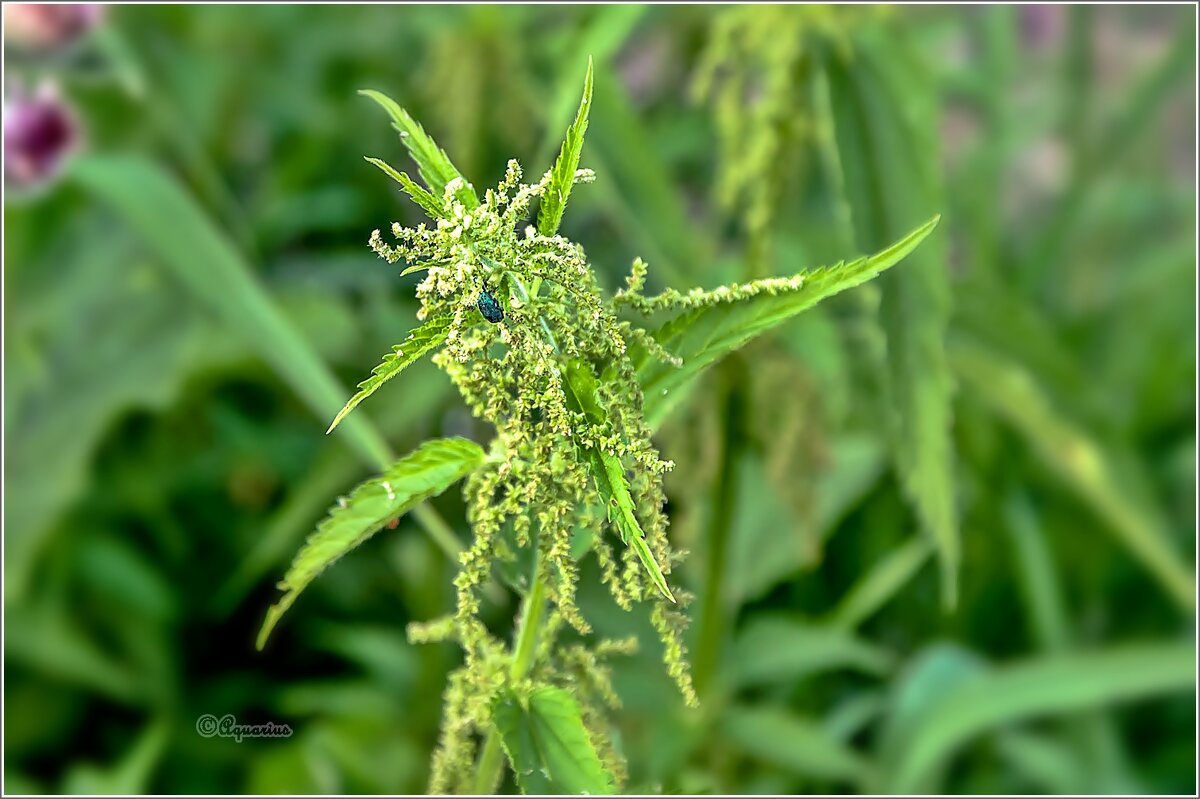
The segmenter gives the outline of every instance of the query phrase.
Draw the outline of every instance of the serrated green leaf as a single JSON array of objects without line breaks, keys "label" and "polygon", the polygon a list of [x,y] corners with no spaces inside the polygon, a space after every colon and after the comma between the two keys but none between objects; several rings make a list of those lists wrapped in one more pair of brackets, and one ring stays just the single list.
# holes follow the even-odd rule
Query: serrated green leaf
[{"label": "serrated green leaf", "polygon": [[614,794],[613,779],[600,761],[584,726],[578,706],[569,692],[552,686],[538,686],[524,697],[506,689],[494,700],[492,721],[501,736],[502,743],[521,790],[527,794]]},{"label": "serrated green leaf", "polygon": [[269,609],[257,642],[257,648],[262,649],[272,629],[298,596],[323,570],[369,538],[391,520],[410,510],[419,503],[440,493],[478,467],[485,457],[484,451],[473,442],[459,438],[430,440],[391,466],[385,473],[361,484],[336,504],[300,550],[279,586],[286,594]]},{"label": "serrated green leaf", "polygon": [[930,791],[930,778],[955,749],[982,732],[1020,721],[1156,696],[1194,690],[1195,654],[1194,642],[1137,645],[1098,651],[1046,656],[966,677],[955,688],[938,688],[936,700],[903,736],[898,736],[895,759],[884,786],[888,793],[920,793]]},{"label": "serrated green leaf", "polygon": [[872,255],[806,272],[793,288],[722,301],[689,310],[667,323],[655,333],[655,338],[669,351],[683,359],[683,366],[675,367],[649,358],[636,347],[631,348],[631,356],[639,367],[639,378],[645,398],[645,417],[652,428],[657,428],[699,374],[718,359],[779,324],[833,295],[866,282],[900,261],[917,247],[937,225],[940,217],[936,216],[888,247]]},{"label": "serrated green leaf", "polygon": [[[828,72],[834,132],[856,239],[864,250],[883,245],[918,220],[942,207],[935,122],[938,117],[932,82],[922,72],[900,30],[866,30],[852,59],[830,58]],[[956,602],[960,546],[954,492],[951,428],[951,380],[944,349],[950,302],[949,275],[944,238],[934,236],[907,268],[881,279],[880,322],[888,344],[878,363],[883,391],[879,412],[891,442],[897,474],[922,526],[936,544],[941,568],[943,604],[951,608]]]},{"label": "serrated green leaf", "polygon": [[371,157],[365,157],[365,160],[382,170],[400,185],[404,192],[408,194],[412,200],[428,213],[432,219],[445,218],[447,214],[440,200],[427,190],[414,182],[406,173],[396,170],[383,160]]},{"label": "serrated green leaf", "polygon": [[[594,481],[607,510],[608,517],[615,525],[624,543],[631,547],[650,575],[655,585],[665,597],[674,602],[674,597],[657,562],[647,546],[644,533],[635,515],[634,506],[624,468],[619,458],[614,454],[590,447],[586,453]],[[593,423],[602,423],[606,418],[606,413],[596,397],[597,381],[591,366],[575,359],[567,364],[565,385],[568,400],[576,409],[585,413]]]},{"label": "serrated green leaf", "polygon": [[1108,524],[1104,526],[1147,568],[1180,606],[1190,612],[1195,610],[1195,573],[1171,544],[1165,525],[1158,512],[1137,497],[1123,484],[1113,458],[1097,441],[1057,409],[1024,368],[979,345],[956,339],[951,350],[951,360],[956,374],[983,403],[1009,422],[1025,439],[1031,448],[1065,480]]},{"label": "serrated green leaf", "polygon": [[538,232],[545,237],[555,235],[561,222],[568,198],[573,186],[588,124],[588,116],[591,106],[593,82],[593,63],[589,57],[582,98],[574,121],[567,131],[557,159],[552,169],[550,184],[542,199],[538,217]]},{"label": "serrated green leaf", "polygon": [[443,342],[448,334],[451,318],[447,316],[431,318],[411,332],[404,342],[393,347],[393,353],[385,355],[382,363],[373,369],[370,377],[358,384],[359,391],[352,397],[338,413],[327,430],[328,435],[354,408],[386,382],[396,376],[406,368]]},{"label": "serrated green leaf", "polygon": [[448,182],[461,177],[463,184],[454,195],[467,209],[473,209],[480,204],[474,189],[453,164],[447,155],[414,119],[408,112],[388,97],[374,90],[360,90],[359,94],[370,98],[382,107],[393,120],[393,125],[399,133],[403,144],[418,167],[420,175],[435,196],[441,196]]},{"label": "serrated green leaf", "polygon": [[636,517],[624,467],[616,456],[604,451],[590,450],[589,454],[591,470],[602,499],[609,509],[609,518],[616,526],[624,543],[634,549],[635,553],[651,577],[658,590],[673,603],[675,599],[657,562],[646,543],[644,534]]}]

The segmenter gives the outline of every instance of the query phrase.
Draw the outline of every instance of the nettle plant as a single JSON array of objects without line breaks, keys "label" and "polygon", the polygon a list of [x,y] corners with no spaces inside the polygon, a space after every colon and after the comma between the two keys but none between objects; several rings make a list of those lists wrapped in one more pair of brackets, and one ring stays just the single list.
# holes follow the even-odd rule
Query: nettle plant
[{"label": "nettle plant", "polygon": [[[663,645],[665,666],[688,705],[697,705],[682,640],[689,594],[669,579],[681,556],[668,543],[663,476],[673,463],[661,459],[651,435],[704,369],[723,356],[819,301],[870,279],[908,254],[937,224],[936,218],[877,255],[797,274],[708,290],[643,292],[648,266],[636,259],[624,287],[606,299],[580,245],[557,234],[573,185],[594,180],[591,170],[578,168],[592,95],[592,68],[589,62],[581,104],[552,168],[533,183],[524,183],[521,166],[511,159],[503,181],[481,197],[408,112],[378,92],[363,91],[388,112],[425,185],[371,157],[432,220],[413,228],[392,225],[392,244],[376,229],[369,244],[384,260],[409,264],[401,274],[426,272],[417,289],[420,325],[388,355],[334,419],[330,431],[366,398],[427,353],[451,377],[472,413],[495,427],[495,437],[484,447],[463,438],[433,439],[341,498],[302,548],[279,585],[286,594],[267,612],[258,647],[297,597],[326,567],[400,516],[462,479],[473,541],[460,555],[455,613],[408,629],[412,642],[454,641],[463,649],[463,664],[448,676],[441,735],[431,766],[430,792],[490,793],[499,786],[505,757],[520,789],[528,793],[610,793],[621,788],[626,771],[604,711],[619,707],[605,659],[634,649],[636,640],[597,640],[575,600],[582,557],[596,557],[603,581],[621,609],[645,604]],[[480,618],[481,594],[495,574],[523,595],[512,645],[491,634]]]}]

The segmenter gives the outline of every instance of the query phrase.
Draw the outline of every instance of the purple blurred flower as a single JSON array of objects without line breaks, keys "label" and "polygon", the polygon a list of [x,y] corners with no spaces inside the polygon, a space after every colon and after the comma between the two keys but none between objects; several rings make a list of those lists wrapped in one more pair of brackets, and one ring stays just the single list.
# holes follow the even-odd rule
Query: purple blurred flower
[{"label": "purple blurred flower", "polygon": [[1061,40],[1064,31],[1066,9],[1059,5],[1050,4],[1040,5],[1021,5],[1018,10],[1019,25],[1022,37],[1027,45],[1032,49],[1045,49]]},{"label": "purple blurred flower", "polygon": [[30,96],[20,89],[13,90],[3,101],[3,133],[4,179],[7,188],[28,189],[43,186],[57,176],[67,156],[77,148],[80,140],[79,126],[72,111],[61,98],[55,84],[42,83],[34,95]]},{"label": "purple blurred flower", "polygon": [[68,4],[4,3],[3,7],[4,39],[22,49],[39,51],[60,49],[72,45],[101,21],[105,12],[103,5],[90,3]]}]

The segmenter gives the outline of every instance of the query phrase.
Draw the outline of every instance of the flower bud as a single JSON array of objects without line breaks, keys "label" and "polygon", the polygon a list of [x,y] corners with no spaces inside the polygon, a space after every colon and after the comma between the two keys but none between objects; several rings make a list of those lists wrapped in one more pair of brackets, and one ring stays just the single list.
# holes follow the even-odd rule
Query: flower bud
[{"label": "flower bud", "polygon": [[6,187],[20,190],[44,186],[58,175],[67,156],[78,147],[80,136],[79,127],[73,112],[60,96],[57,87],[51,83],[42,83],[32,97],[19,88],[4,99],[3,118],[4,178]]},{"label": "flower bud", "polygon": [[65,49],[76,43],[102,20],[105,10],[102,4],[83,3],[75,4],[6,3],[3,7],[4,40],[20,49],[33,52],[43,52]]}]

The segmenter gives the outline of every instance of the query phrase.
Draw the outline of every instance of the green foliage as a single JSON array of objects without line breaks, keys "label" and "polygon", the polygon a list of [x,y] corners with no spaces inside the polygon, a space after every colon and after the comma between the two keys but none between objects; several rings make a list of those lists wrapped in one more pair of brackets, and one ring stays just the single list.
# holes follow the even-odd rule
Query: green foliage
[{"label": "green foliage", "polygon": [[410,156],[417,165],[421,176],[434,196],[442,194],[447,184],[457,179],[462,183],[454,191],[454,197],[469,210],[479,205],[479,200],[472,187],[465,180],[443,150],[425,132],[422,126],[414,120],[408,112],[386,96],[374,90],[360,90],[360,94],[373,100],[385,110],[393,121],[393,125]]},{"label": "green foliage", "polygon": [[930,775],[955,748],[972,736],[1007,723],[1040,716],[1184,691],[1194,684],[1195,654],[1192,644],[1160,644],[1046,657],[971,676],[954,686],[942,686],[920,719],[899,738],[894,764],[884,783],[888,791],[908,793],[925,790]]},{"label": "green foliage", "polygon": [[870,778],[870,765],[852,749],[836,741],[817,724],[782,711],[764,708],[733,708],[726,715],[722,735],[732,746],[793,772],[807,777],[840,782],[859,783]]},{"label": "green foliage", "polygon": [[436,317],[427,321],[413,331],[403,343],[395,346],[392,353],[385,356],[383,362],[372,370],[372,376],[358,384],[359,390],[335,416],[327,431],[331,432],[356,406],[373,393],[385,382],[396,376],[407,367],[444,342],[449,331],[450,317]]},{"label": "green foliage", "polygon": [[[314,410],[326,415],[338,407],[340,393],[327,367],[323,364],[257,282],[233,244],[213,224],[171,176],[149,160],[133,156],[95,156],[75,163],[75,175],[90,191],[115,208],[158,254],[164,264],[198,299],[244,337],[244,342],[277,370]],[[391,458],[386,444],[366,421],[356,420],[344,429],[350,443],[371,462],[386,463]]]},{"label": "green foliage", "polygon": [[786,618],[763,616],[746,625],[733,644],[732,680],[739,687],[763,682],[792,684],[815,673],[843,669],[878,675],[886,673],[894,661],[891,654],[839,628],[804,623]]},{"label": "green foliage", "polygon": [[675,598],[667,584],[660,568],[646,544],[645,535],[637,521],[624,469],[618,459],[611,454],[592,449],[591,456],[592,472],[602,501],[607,509],[611,520],[620,532],[622,542],[631,547],[651,577],[655,586],[668,600],[675,602]]},{"label": "green foliage", "polygon": [[439,494],[480,466],[484,459],[484,452],[472,442],[462,439],[442,439],[427,441],[415,451],[397,461],[381,475],[360,485],[330,509],[328,517],[322,521],[297,555],[278,587],[287,593],[269,610],[259,635],[257,645],[261,650],[273,628],[303,590],[330,565],[371,537],[389,522],[407,512],[420,502]]},{"label": "green foliage", "polygon": [[1019,430],[1033,448],[1107,523],[1107,527],[1154,575],[1177,603],[1187,611],[1195,610],[1195,575],[1174,549],[1157,514],[1120,477],[1112,456],[1068,419],[1062,417],[1022,369],[976,346],[964,344],[953,352],[956,371],[967,386]]},{"label": "green foliage", "polygon": [[[499,702],[512,697],[528,730],[531,691],[559,690],[575,707],[562,755],[603,768],[606,789],[639,794],[818,794],[898,791],[955,794],[1186,794],[1195,790],[1194,626],[1195,361],[1194,9],[1186,6],[925,8],[651,6],[111,7],[100,26],[53,53],[20,44],[6,12],[6,89],[56,84],[87,145],[37,192],[5,188],[5,788],[16,793],[393,794],[522,791],[496,723]],[[357,557],[342,557],[267,652],[246,660],[274,582],[335,497],[429,440],[463,436],[489,452],[460,487],[415,506]],[[771,295],[644,313],[613,298],[631,261],[645,297],[755,281],[886,247],[937,213],[942,220],[901,266],[743,340],[741,327]],[[448,336],[328,438],[319,433],[390,348],[427,320],[448,317]],[[571,240],[538,231],[590,53],[594,76],[585,147],[570,178],[596,182],[569,194]],[[191,731],[203,713],[289,724],[291,737],[240,742]],[[603,510],[609,466],[624,488],[648,564]],[[934,523],[958,541],[957,604],[943,606],[946,554]],[[661,344],[654,334],[696,313],[695,352]],[[354,90],[383,83],[397,100],[387,124]],[[569,390],[572,368],[587,366],[596,413],[590,419]],[[739,346],[705,366],[696,362],[714,330]],[[475,308],[481,289],[499,298],[506,320],[488,326]],[[643,392],[641,372],[682,382],[665,397]],[[418,165],[398,168],[392,121]]]},{"label": "green foliage", "polygon": [[428,190],[413,181],[406,173],[398,171],[380,159],[369,157],[364,158],[380,169],[398,183],[404,192],[433,219],[446,217],[446,212],[440,201]]},{"label": "green foliage", "polygon": [[587,128],[592,99],[593,79],[593,65],[589,57],[582,98],[575,119],[567,131],[560,151],[552,169],[550,182],[538,213],[538,231],[544,236],[552,236],[557,233],[570,192],[576,180],[576,174]]},{"label": "green foliage", "polygon": [[[619,532],[622,542],[633,549],[639,560],[646,569],[658,591],[671,601],[675,601],[660,568],[647,546],[644,533],[637,519],[625,471],[619,458],[611,453],[598,448],[588,448],[586,455],[591,474],[608,518]],[[597,397],[597,380],[589,365],[576,360],[566,364],[568,401],[573,407],[584,413],[592,424],[604,424],[605,413]]]},{"label": "green foliage", "polygon": [[[510,160],[504,179],[480,204],[451,203],[466,184],[445,155],[404,110],[377,93],[371,93],[413,142],[405,141],[433,191],[445,195],[436,229],[391,227],[398,245],[386,244],[376,229],[369,245],[390,264],[401,259],[428,272],[417,291],[427,323],[368,379],[336,418],[330,429],[378,386],[432,348],[442,347],[433,360],[450,374],[473,412],[497,428],[498,463],[487,466],[466,487],[476,540],[461,557],[454,619],[416,633],[419,640],[458,639],[469,656],[448,699],[443,739],[434,759],[432,787],[460,784],[471,746],[467,737],[488,719],[464,709],[495,690],[495,668],[486,664],[501,645],[486,632],[476,615],[490,556],[511,559],[512,549],[533,551],[534,569],[525,616],[511,659],[514,681],[526,672],[542,603],[548,599],[559,619],[586,635],[591,628],[574,603],[578,573],[573,553],[578,527],[589,537],[615,601],[626,610],[653,591],[676,603],[664,576],[673,557],[666,543],[661,478],[672,464],[660,460],[650,440],[643,394],[666,394],[678,381],[660,386],[638,373],[638,364],[655,357],[686,378],[763,332],[827,297],[871,279],[909,254],[936,225],[938,217],[874,256],[796,276],[685,294],[671,290],[650,299],[641,295],[647,269],[639,260],[625,290],[605,304],[579,247],[556,235],[571,185],[593,175],[577,169],[592,96],[592,70],[589,64],[581,105],[554,167],[536,184],[521,184],[521,168]],[[337,512],[303,549],[281,586],[290,592],[269,612],[259,645],[302,588],[327,564],[377,530],[387,519],[375,512],[358,519],[354,494],[347,509],[357,523],[343,529]],[[689,705],[696,703],[679,630],[684,617],[655,606],[650,618],[664,645],[666,667]],[[518,732],[512,695],[501,705],[507,720],[498,724],[523,787],[538,789],[527,750],[541,735],[534,724]],[[637,563],[625,558],[621,575],[586,506],[595,495]],[[663,308],[686,311],[654,335],[614,316],[619,305],[630,305],[648,316]],[[504,317],[484,323],[474,308],[481,285],[495,285]],[[495,742],[490,734],[478,764],[480,790],[494,786]],[[515,231],[534,197],[542,198],[539,225],[519,239]],[[381,485],[392,499],[391,479],[402,463],[368,485],[373,496]],[[433,492],[415,492],[402,503],[401,512]],[[514,538],[500,539],[502,525],[511,522]],[[499,359],[487,354],[498,346],[505,352]],[[593,364],[606,365],[598,382]],[[629,342],[641,348],[630,357]]]},{"label": "green foliage", "polygon": [[832,623],[847,628],[855,627],[886,604],[907,584],[928,559],[930,547],[924,539],[914,538],[890,552],[871,568],[848,590],[830,616]]},{"label": "green foliage", "polygon": [[654,341],[681,360],[679,365],[653,360],[645,347],[633,356],[639,367],[639,380],[646,398],[646,416],[652,427],[657,427],[688,389],[692,380],[718,359],[824,299],[868,281],[902,260],[918,246],[938,224],[937,216],[886,248],[872,255],[800,273],[791,278],[777,278],[686,294],[670,292],[648,299],[629,292],[618,295],[618,299],[648,313],[663,308],[682,309],[682,313],[654,332]]},{"label": "green foliage", "polygon": [[614,792],[612,778],[601,763],[583,725],[578,706],[568,691],[550,686],[534,686],[525,696],[507,692],[497,697],[493,711],[493,722],[500,731],[506,752],[513,767],[517,782],[525,794],[610,794]]},{"label": "green foliage", "polygon": [[[936,100],[929,81],[903,39],[887,38],[886,57],[881,39],[884,31],[867,29],[852,56],[832,57],[826,63],[838,162],[856,241],[864,248],[880,247],[923,217],[942,208],[935,141]],[[943,600],[949,608],[956,603],[960,553],[951,434],[951,380],[943,346],[949,317],[949,274],[945,243],[935,237],[915,256],[911,267],[881,280],[880,324],[887,340],[881,378],[884,394],[880,411],[893,442],[893,455],[898,474],[922,525],[935,542],[941,567]]]}]

